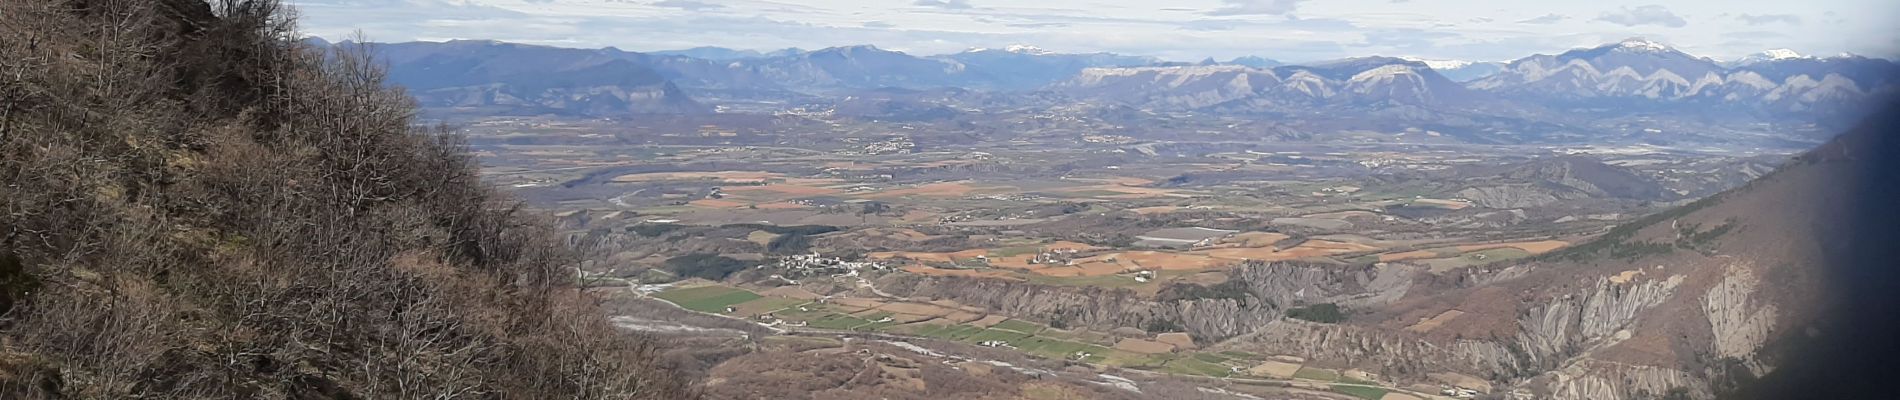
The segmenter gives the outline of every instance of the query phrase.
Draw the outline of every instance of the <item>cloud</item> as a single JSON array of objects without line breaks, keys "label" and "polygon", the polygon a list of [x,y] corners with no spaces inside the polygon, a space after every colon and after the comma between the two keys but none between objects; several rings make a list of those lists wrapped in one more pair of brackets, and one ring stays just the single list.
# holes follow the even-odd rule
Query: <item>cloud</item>
[{"label": "cloud", "polygon": [[974,7],[969,4],[968,0],[916,0],[911,4],[918,6],[930,7],[954,10],[960,10],[971,9]]},{"label": "cloud", "polygon": [[1013,23],[1003,24],[1006,26],[1016,28],[1028,28],[1032,29],[1041,28],[1059,28],[1072,26],[1071,24],[1059,22],[1034,22],[1030,23]]},{"label": "cloud", "polygon": [[1288,15],[1295,11],[1300,3],[1306,0],[1222,0],[1225,6],[1211,11],[1206,15],[1217,16],[1260,15]]},{"label": "cloud", "polygon": [[650,4],[659,7],[674,8],[692,11],[700,11],[714,9],[724,8],[724,5],[710,3],[693,0],[664,0],[656,2]]},{"label": "cloud", "polygon": [[887,22],[881,21],[868,21],[861,24],[862,27],[869,28],[879,29],[890,28],[894,28],[895,25]]},{"label": "cloud", "polygon": [[1626,26],[1652,25],[1676,28],[1684,27],[1688,24],[1685,19],[1660,5],[1646,5],[1633,8],[1623,7],[1619,12],[1606,12],[1594,20]]},{"label": "cloud", "polygon": [[1568,16],[1552,13],[1541,16],[1522,20],[1516,22],[1522,24],[1553,24],[1568,19]]},{"label": "cloud", "polygon": [[1361,46],[1382,47],[1401,49],[1428,49],[1437,47],[1440,40],[1449,39],[1462,39],[1465,35],[1439,30],[1428,30],[1412,28],[1395,29],[1372,31],[1365,34]]},{"label": "cloud", "polygon": [[1790,14],[1765,14],[1759,15],[1741,14],[1736,17],[1747,24],[1757,26],[1770,24],[1779,22],[1791,25],[1798,25],[1802,23],[1802,19],[1799,16]]}]

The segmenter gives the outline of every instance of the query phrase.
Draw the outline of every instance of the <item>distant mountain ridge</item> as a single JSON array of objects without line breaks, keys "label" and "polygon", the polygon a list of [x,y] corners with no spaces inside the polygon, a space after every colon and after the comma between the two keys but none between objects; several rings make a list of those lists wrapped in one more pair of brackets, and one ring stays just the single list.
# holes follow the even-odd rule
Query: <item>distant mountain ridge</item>
[{"label": "distant mountain ridge", "polygon": [[[693,113],[711,110],[690,97],[695,93],[719,93],[718,97],[782,98],[788,96],[826,99],[878,88],[925,90],[952,88],[1003,93],[1054,92],[1061,97],[1020,96],[1053,107],[1062,101],[1123,104],[1155,111],[1205,111],[1234,114],[1325,110],[1343,107],[1428,120],[1434,113],[1493,114],[1527,120],[1569,119],[1579,111],[1599,115],[1624,115],[1687,107],[1733,113],[1771,121],[1845,120],[1858,115],[1857,103],[1895,92],[1900,67],[1890,60],[1853,56],[1821,58],[1774,50],[1728,63],[1688,54],[1660,42],[1634,39],[1550,55],[1535,55],[1503,63],[1382,57],[1366,57],[1291,65],[1260,57],[1186,63],[1106,53],[1069,54],[1023,45],[934,56],[918,56],[866,45],[809,50],[789,49],[769,53],[708,47],[648,53],[607,49],[571,49],[480,41],[418,42],[373,45],[377,54],[390,63],[394,82],[411,88],[425,105],[436,107],[529,107],[541,111],[596,115],[635,113]],[[949,104],[935,103],[871,108],[911,110],[935,109]],[[929,98],[900,100],[929,103]]]}]

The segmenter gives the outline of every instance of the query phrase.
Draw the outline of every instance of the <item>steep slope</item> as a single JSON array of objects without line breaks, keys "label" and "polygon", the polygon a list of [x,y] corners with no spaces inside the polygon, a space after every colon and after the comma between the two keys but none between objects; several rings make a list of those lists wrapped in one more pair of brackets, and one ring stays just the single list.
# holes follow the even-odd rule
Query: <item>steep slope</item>
[{"label": "steep slope", "polygon": [[691,398],[688,385],[657,363],[652,345],[620,334],[603,318],[593,300],[570,287],[572,258],[547,229],[521,214],[515,203],[487,189],[457,138],[414,126],[412,100],[386,87],[371,62],[350,53],[325,54],[294,41],[294,29],[273,1],[222,2],[215,8],[200,0],[0,2],[0,119],[0,262],[0,399],[111,398]]},{"label": "steep slope", "polygon": [[[1223,344],[1239,350],[1289,353],[1378,371],[1393,376],[1461,373],[1529,398],[1586,399],[1706,398],[1770,392],[1754,382],[1786,368],[1836,370],[1812,365],[1804,356],[1814,341],[1827,341],[1848,352],[1861,348],[1892,349],[1892,344],[1847,328],[1870,318],[1867,301],[1887,307],[1891,300],[1868,295],[1868,288],[1891,288],[1894,281],[1862,282],[1864,275],[1891,277],[1891,259],[1842,260],[1836,256],[1857,249],[1889,249],[1887,244],[1866,244],[1854,236],[1874,232],[1874,238],[1891,238],[1892,226],[1855,227],[1891,203],[1891,172],[1870,169],[1885,160],[1899,124],[1882,120],[1867,125],[1801,157],[1750,185],[1611,229],[1592,240],[1533,260],[1475,267],[1416,281],[1404,299],[1358,305],[1365,314],[1345,325],[1320,325],[1277,321]],[[1800,393],[1798,386],[1782,385],[1783,394]],[[1397,262],[1384,269],[1413,268]]]}]

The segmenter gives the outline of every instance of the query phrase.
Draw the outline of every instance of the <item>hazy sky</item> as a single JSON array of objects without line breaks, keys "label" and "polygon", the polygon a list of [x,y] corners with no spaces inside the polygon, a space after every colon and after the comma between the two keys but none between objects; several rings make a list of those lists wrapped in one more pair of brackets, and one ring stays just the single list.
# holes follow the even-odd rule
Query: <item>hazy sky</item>
[{"label": "hazy sky", "polygon": [[1829,55],[1847,52],[1886,57],[1900,55],[1900,0],[1683,0],[1677,1],[1397,0],[1186,0],[1162,1],[1068,0],[397,0],[287,0],[301,11],[303,31],[337,41],[359,30],[372,41],[488,39],[569,47],[612,47],[640,51],[709,46],[764,50],[866,44],[923,55],[956,52],[971,48],[1029,44],[1060,52],[1104,51],[1187,61],[1253,55],[1294,62],[1354,56],[1377,55],[1501,61],[1536,53],[1554,53],[1639,36],[1672,44],[1692,54],[1728,59],[1770,48],[1789,48],[1806,54]]}]

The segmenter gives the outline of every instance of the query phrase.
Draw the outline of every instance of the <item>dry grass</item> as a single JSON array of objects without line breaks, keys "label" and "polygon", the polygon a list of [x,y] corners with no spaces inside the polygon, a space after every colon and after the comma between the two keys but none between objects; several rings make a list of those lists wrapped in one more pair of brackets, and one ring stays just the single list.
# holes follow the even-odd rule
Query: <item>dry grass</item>
[{"label": "dry grass", "polygon": [[1427,319],[1422,320],[1415,324],[1406,328],[1407,330],[1415,332],[1428,333],[1449,322],[1465,314],[1464,311],[1455,310],[1447,310]]}]

